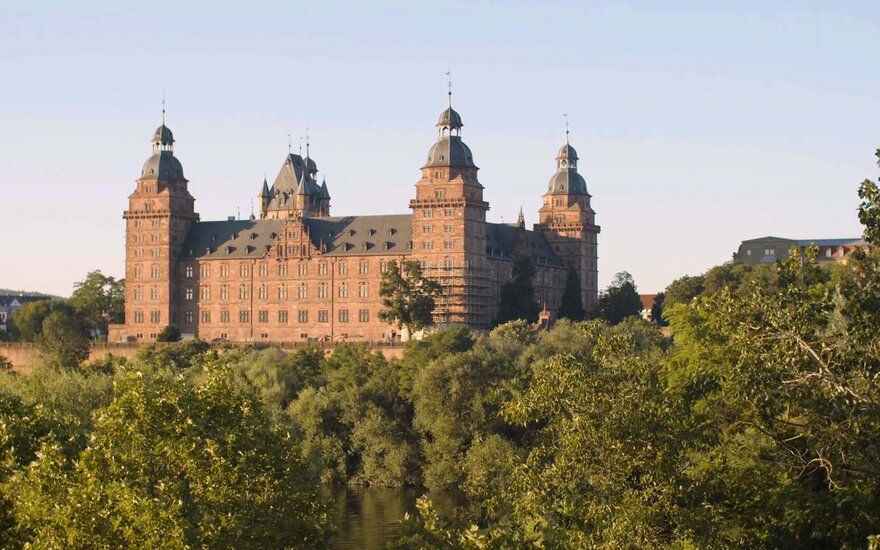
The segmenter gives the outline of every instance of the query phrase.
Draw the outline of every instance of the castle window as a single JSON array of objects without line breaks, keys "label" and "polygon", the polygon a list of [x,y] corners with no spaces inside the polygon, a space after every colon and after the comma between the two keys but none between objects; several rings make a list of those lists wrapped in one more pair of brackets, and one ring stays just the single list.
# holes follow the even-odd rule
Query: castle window
[{"label": "castle window", "polygon": [[428,234],[433,233],[433,226],[431,225],[425,225],[423,226],[422,227],[422,232]]},{"label": "castle window", "polygon": [[347,298],[348,296],[347,284],[345,283],[340,283],[338,287],[338,297],[341,298]]},{"label": "castle window", "polygon": [[454,210],[450,208],[445,208],[444,211],[444,216],[447,217],[453,217],[454,215]]},{"label": "castle window", "polygon": [[151,277],[154,278],[159,278],[160,276],[160,271],[158,266],[151,266]]},{"label": "castle window", "polygon": [[243,277],[247,277],[248,275],[248,265],[245,263],[241,263],[240,266],[240,276]]},{"label": "castle window", "polygon": [[161,256],[161,253],[159,249],[151,249],[151,257],[157,258]]},{"label": "castle window", "polygon": [[240,287],[239,292],[239,299],[244,300],[246,300],[248,296],[248,289],[247,285],[242,284]]},{"label": "castle window", "polygon": [[364,282],[360,282],[358,288],[358,294],[359,298],[367,298],[368,296],[368,283]]},{"label": "castle window", "polygon": [[306,310],[299,310],[298,313],[298,322],[303,323],[307,323],[308,321],[308,311]]},{"label": "castle window", "polygon": [[134,267],[134,278],[139,279],[142,277],[142,266],[138,265]]},{"label": "castle window", "polygon": [[446,198],[445,197],[445,189],[436,189],[435,192],[435,198],[440,199]]},{"label": "castle window", "polygon": [[134,252],[134,257],[138,258],[142,257],[143,253],[143,250],[141,249],[135,249]]},{"label": "castle window", "polygon": [[369,269],[368,268],[369,265],[367,261],[363,261],[359,262],[359,267],[358,271],[360,275],[368,274]]},{"label": "castle window", "polygon": [[381,261],[380,264],[380,273],[384,273],[383,274],[387,271],[388,267],[388,261]]},{"label": "castle window", "polygon": [[318,311],[318,322],[321,323],[327,323],[328,321],[328,310],[324,309]]},{"label": "castle window", "polygon": [[193,301],[194,292],[192,288],[186,288],[185,291],[185,300],[189,301]]},{"label": "castle window", "polygon": [[454,247],[454,241],[450,240],[445,240],[444,243],[444,249],[448,249],[447,250],[455,248]]},{"label": "castle window", "polygon": [[260,300],[266,300],[268,297],[268,287],[265,285],[261,285],[258,289],[258,296]]},{"label": "castle window", "polygon": [[137,300],[142,300],[143,298],[143,291],[142,287],[138,286],[134,288],[134,299]]},{"label": "castle window", "polygon": [[288,311],[286,310],[281,310],[279,311],[278,312],[278,322],[284,324],[288,323]]},{"label": "castle window", "polygon": [[151,234],[151,242],[159,242],[159,235],[157,234]]},{"label": "castle window", "polygon": [[210,266],[206,265],[202,265],[200,269],[201,277],[204,278],[209,278],[210,276]]},{"label": "castle window", "polygon": [[229,296],[228,286],[226,285],[221,285],[220,288],[220,299],[223,300],[228,300]]},{"label": "castle window", "polygon": [[193,311],[186,311],[184,314],[184,322],[188,324],[192,324],[194,319]]},{"label": "castle window", "polygon": [[220,315],[220,322],[222,323],[226,323],[230,322],[230,318],[229,311],[227,310],[221,310]]},{"label": "castle window", "polygon": [[345,262],[340,262],[338,265],[338,271],[339,275],[345,275],[348,273],[347,268],[347,263]]},{"label": "castle window", "polygon": [[161,322],[161,316],[159,311],[150,311],[150,322],[153,324],[157,324]]},{"label": "castle window", "polygon": [[288,272],[288,268],[286,263],[280,263],[278,267],[278,275],[281,276],[287,276]]},{"label": "castle window", "polygon": [[306,276],[308,273],[308,264],[305,262],[300,262],[298,265],[298,275],[301,276]]},{"label": "castle window", "polygon": [[280,284],[278,288],[278,298],[281,300],[286,300],[288,296],[288,290],[286,285],[284,284]]},{"label": "castle window", "polygon": [[158,300],[159,298],[159,291],[157,287],[155,286],[151,286],[150,289],[150,299],[153,300]]},{"label": "castle window", "polygon": [[326,275],[327,273],[327,264],[323,262],[322,262],[318,264],[318,271],[319,275]]},{"label": "castle window", "polygon": [[327,296],[327,287],[326,283],[320,283],[318,286],[318,297],[321,298],[326,298]]},{"label": "castle window", "polygon": [[210,300],[210,287],[208,286],[202,286],[201,289],[201,300],[206,301]]},{"label": "castle window", "polygon": [[446,258],[448,259],[444,259],[443,264],[444,269],[449,270],[453,269],[454,267],[454,261],[451,259]]},{"label": "castle window", "polygon": [[210,318],[210,313],[212,313],[208,310],[202,310],[201,313],[201,322],[204,323],[210,323],[211,319]]},{"label": "castle window", "polygon": [[453,231],[453,224],[444,224],[444,232],[448,233],[452,233]]},{"label": "castle window", "polygon": [[365,309],[361,309],[360,311],[359,309],[359,321],[363,323],[368,322],[369,320],[369,310]]},{"label": "castle window", "polygon": [[308,297],[307,286],[305,283],[301,283],[298,287],[298,298],[299,298],[303,299]]},{"label": "castle window", "polygon": [[224,278],[229,277],[229,266],[226,264],[222,264],[220,268],[220,276]]},{"label": "castle window", "polygon": [[338,319],[340,323],[347,323],[349,320],[348,310],[346,309],[340,309],[338,313]]},{"label": "castle window", "polygon": [[433,242],[431,241],[423,241],[422,246],[423,244],[422,248],[425,250],[432,250],[433,248]]},{"label": "castle window", "polygon": [[258,322],[261,323],[267,323],[268,321],[268,311],[266,310],[260,310],[258,313]]},{"label": "castle window", "polygon": [[423,212],[423,217],[426,218],[432,218],[433,216],[433,210],[431,209],[425,209]]},{"label": "castle window", "polygon": [[144,316],[143,311],[135,311],[134,314],[134,322],[140,324],[144,323]]},{"label": "castle window", "polygon": [[240,310],[240,312],[239,319],[240,323],[249,323],[249,311],[247,310]]},{"label": "castle window", "polygon": [[259,267],[259,275],[262,277],[267,277],[268,275],[268,265],[264,263],[261,263]]}]

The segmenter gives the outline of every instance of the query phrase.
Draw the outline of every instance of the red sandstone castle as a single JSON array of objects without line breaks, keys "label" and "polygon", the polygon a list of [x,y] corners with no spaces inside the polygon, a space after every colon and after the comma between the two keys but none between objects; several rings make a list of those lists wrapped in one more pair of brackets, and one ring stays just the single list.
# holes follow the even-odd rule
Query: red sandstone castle
[{"label": "red sandstone castle", "polygon": [[535,300],[552,312],[558,310],[569,265],[579,274],[586,308],[597,301],[597,225],[584,178],[577,173],[577,153],[567,140],[556,156],[557,171],[551,178],[540,209],[540,222],[527,231],[521,213],[517,224],[499,224],[485,221],[488,208],[471,151],[461,138],[462,119],[450,104],[438,120],[439,138],[430,149],[407,214],[330,217],[330,196],[326,182],[318,183],[317,166],[306,148],[305,156],[288,154],[271,188],[265,178],[259,195],[260,217],[247,220],[200,221],[179,160],[173,154],[174,136],[164,123],[154,132],[152,155],[146,160],[124,216],[126,223],[125,324],[111,326],[110,340],[153,340],[167,324],[178,326],[183,333],[208,340],[221,338],[234,341],[391,340],[400,338],[396,327],[379,320],[381,275],[391,261],[418,260],[427,274],[443,286],[434,314],[437,325],[465,325],[475,329],[489,329],[497,313],[501,286],[510,278],[513,261],[526,254],[536,265]]}]

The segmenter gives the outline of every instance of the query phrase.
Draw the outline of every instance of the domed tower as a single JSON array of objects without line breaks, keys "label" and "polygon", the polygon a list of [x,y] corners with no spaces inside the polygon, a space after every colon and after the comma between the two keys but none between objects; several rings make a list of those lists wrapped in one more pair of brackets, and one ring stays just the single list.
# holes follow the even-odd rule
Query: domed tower
[{"label": "domed tower", "polygon": [[491,291],[485,253],[486,241],[485,216],[489,206],[483,199],[483,187],[479,182],[471,151],[461,138],[462,118],[451,106],[451,91],[449,105],[441,114],[437,123],[438,139],[429,151],[427,161],[421,169],[422,175],[416,186],[416,197],[409,202],[413,213],[413,259],[421,261],[426,274],[438,280],[444,288],[443,295],[436,301],[435,322],[443,324],[465,324],[474,328],[485,328],[490,325],[492,316]]},{"label": "domed tower", "polygon": [[129,207],[123,216],[126,221],[125,336],[148,340],[153,339],[168,324],[183,328],[178,309],[176,290],[182,274],[178,273],[176,261],[190,226],[200,218],[194,210],[194,198],[189,192],[181,163],[173,154],[174,137],[170,129],[165,125],[163,108],[163,123],[154,131],[152,139],[152,154],[143,165],[140,177],[136,181],[136,188],[129,198]]},{"label": "domed tower", "polygon": [[568,266],[573,266],[580,278],[584,308],[588,308],[598,302],[597,263],[597,236],[601,228],[595,224],[595,213],[591,206],[591,199],[585,180],[577,171],[578,154],[570,144],[568,131],[566,128],[566,142],[559,150],[556,157],[557,170],[548,183],[547,191],[543,196],[543,204],[539,211],[539,223],[535,225],[535,230],[543,232],[556,253]]}]

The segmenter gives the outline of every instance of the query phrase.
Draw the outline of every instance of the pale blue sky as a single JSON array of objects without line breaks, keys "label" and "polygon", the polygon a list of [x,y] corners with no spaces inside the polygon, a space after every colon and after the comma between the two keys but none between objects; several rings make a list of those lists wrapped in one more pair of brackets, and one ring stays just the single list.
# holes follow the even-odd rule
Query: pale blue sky
[{"label": "pale blue sky", "polygon": [[856,187],[862,179],[876,176],[873,153],[880,144],[880,3],[865,2],[685,2],[507,2],[203,2],[39,2],[0,2],[0,286],[69,294],[73,283],[94,268],[119,277],[123,274],[123,209],[150,149],[149,138],[159,122],[163,88],[168,98],[167,121],[203,220],[248,213],[266,170],[271,180],[285,156],[289,131],[297,138],[310,126],[313,157],[328,180],[333,215],[405,213],[425,156],[436,135],[433,125],[446,100],[446,70],[453,70],[455,106],[465,120],[464,139],[472,149],[490,206],[489,219],[513,221],[521,205],[531,226],[563,138],[562,112],[569,113],[572,133],[600,226],[600,283],[606,286],[616,271],[630,270],[642,292],[659,291],[680,274],[695,274],[729,259],[742,239],[771,235],[801,238],[858,236]]}]

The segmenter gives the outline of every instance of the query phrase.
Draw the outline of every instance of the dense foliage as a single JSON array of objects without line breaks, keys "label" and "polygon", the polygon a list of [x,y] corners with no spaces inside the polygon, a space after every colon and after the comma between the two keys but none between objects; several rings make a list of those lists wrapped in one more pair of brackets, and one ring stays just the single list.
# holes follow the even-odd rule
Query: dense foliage
[{"label": "dense foliage", "polygon": [[406,327],[409,335],[433,324],[433,318],[432,314],[435,307],[435,299],[441,291],[439,283],[423,274],[420,263],[416,261],[402,261],[400,267],[395,260],[387,264],[381,280],[379,293],[382,298],[383,309],[378,314],[380,319],[387,322],[396,324],[398,328]]}]

